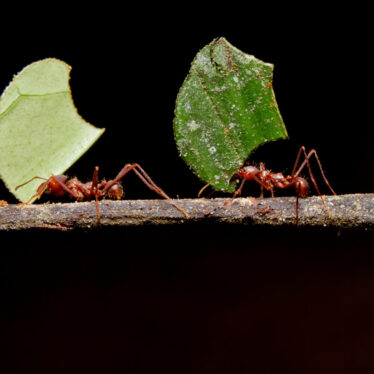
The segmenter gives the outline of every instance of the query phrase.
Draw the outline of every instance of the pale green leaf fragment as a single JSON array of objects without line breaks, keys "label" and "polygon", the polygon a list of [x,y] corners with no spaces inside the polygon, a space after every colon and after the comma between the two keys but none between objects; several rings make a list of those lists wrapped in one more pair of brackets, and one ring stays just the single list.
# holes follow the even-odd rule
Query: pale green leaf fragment
[{"label": "pale green leaf fragment", "polygon": [[229,43],[223,37],[214,41],[200,50],[192,63],[190,71],[179,92],[176,103],[174,123],[174,131],[176,143],[181,156],[199,178],[206,183],[214,181],[212,185],[216,190],[231,192],[235,189],[235,184],[230,182],[230,178],[236,168],[241,167],[254,149],[267,142],[287,138],[287,132],[277,105],[272,86],[273,70],[273,65],[259,60],[253,56],[244,53]]},{"label": "pale green leaf fragment", "polygon": [[36,180],[16,190],[17,186],[36,176],[47,178],[52,175],[62,174],[78,159],[84,154],[101,135],[105,129],[99,129],[90,124],[80,117],[73,103],[69,83],[69,79],[71,67],[62,61],[52,58],[48,58],[31,64],[23,69],[13,80],[3,93],[0,100],[0,176],[8,188],[21,202],[25,202],[33,195],[42,181]]}]

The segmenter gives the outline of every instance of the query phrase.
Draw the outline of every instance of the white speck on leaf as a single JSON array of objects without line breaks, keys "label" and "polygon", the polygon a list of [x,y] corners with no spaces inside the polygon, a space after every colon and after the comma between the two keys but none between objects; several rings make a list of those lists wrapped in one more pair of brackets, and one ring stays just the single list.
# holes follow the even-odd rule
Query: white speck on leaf
[{"label": "white speck on leaf", "polygon": [[191,120],[191,121],[187,123],[187,126],[190,131],[194,131],[200,128],[200,124],[196,123],[195,120]]},{"label": "white speck on leaf", "polygon": [[212,154],[216,153],[216,148],[213,146],[209,148],[209,152]]}]

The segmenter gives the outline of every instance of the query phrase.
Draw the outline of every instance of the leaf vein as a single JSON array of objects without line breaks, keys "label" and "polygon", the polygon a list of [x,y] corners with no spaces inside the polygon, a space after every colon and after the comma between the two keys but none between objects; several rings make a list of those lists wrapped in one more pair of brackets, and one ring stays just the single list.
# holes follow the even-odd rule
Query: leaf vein
[{"label": "leaf vein", "polygon": [[207,88],[204,84],[204,82],[203,77],[200,76],[196,68],[193,66],[192,68],[194,71],[204,92],[206,93],[208,100],[209,100],[216,115],[222,125],[225,135],[233,149],[237,155],[238,159],[238,163],[242,163],[242,158],[241,160],[240,154],[233,140],[228,134],[230,134],[230,132],[226,125],[213,100]]}]

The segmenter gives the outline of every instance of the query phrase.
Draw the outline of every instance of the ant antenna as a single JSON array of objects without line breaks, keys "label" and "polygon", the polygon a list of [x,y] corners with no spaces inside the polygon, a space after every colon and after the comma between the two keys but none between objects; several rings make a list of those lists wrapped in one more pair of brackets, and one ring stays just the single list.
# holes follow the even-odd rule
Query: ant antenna
[{"label": "ant antenna", "polygon": [[36,179],[39,179],[47,181],[48,179],[36,176],[34,177],[22,184],[17,186],[15,189],[16,190],[21,187],[22,187],[27,184]]},{"label": "ant antenna", "polygon": [[204,190],[211,185],[216,182],[220,180],[221,180],[226,177],[233,172],[239,170],[239,168],[233,168],[222,176],[210,182],[201,188],[201,189],[198,193],[197,197],[200,198]]}]

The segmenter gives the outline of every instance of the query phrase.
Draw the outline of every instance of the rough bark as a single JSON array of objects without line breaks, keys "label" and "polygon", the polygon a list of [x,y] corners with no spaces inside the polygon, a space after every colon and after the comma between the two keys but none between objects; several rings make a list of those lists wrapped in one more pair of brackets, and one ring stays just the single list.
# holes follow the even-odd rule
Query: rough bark
[{"label": "rough bark", "polygon": [[[232,224],[263,225],[275,226],[290,225],[296,225],[295,212],[295,197],[278,197],[262,199],[239,198],[229,205],[223,204],[230,199],[219,198],[215,199],[187,199],[173,200],[186,211],[192,217],[188,220],[166,200],[132,200],[114,201],[104,200],[99,203],[101,218],[101,226],[127,226],[173,224],[193,224],[197,222],[222,222]],[[65,230],[98,228],[98,224],[96,210],[94,202],[76,203],[38,204],[25,206],[19,205],[8,205],[0,207],[0,230],[10,231],[15,230],[42,229]],[[352,194],[354,195],[324,196],[327,209],[323,205],[321,198],[315,196],[300,200],[298,226],[309,226],[334,227],[341,229],[349,228],[374,229],[374,194]]]}]

